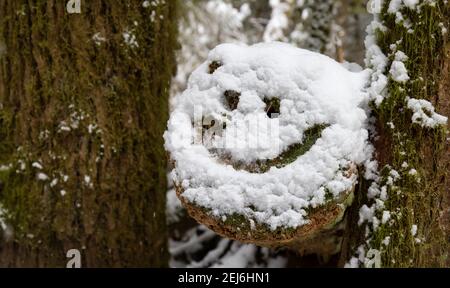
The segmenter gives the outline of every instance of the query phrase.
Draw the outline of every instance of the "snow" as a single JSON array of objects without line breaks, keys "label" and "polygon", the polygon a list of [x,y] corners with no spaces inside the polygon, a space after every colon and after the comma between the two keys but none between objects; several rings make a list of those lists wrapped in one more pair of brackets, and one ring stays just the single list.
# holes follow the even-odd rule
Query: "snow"
[{"label": "snow", "polygon": [[272,9],[271,17],[267,25],[264,33],[263,38],[265,42],[269,42],[279,40],[284,40],[284,30],[288,29],[289,21],[287,14],[291,8],[289,4],[279,0],[270,0],[269,2]]},{"label": "snow", "polygon": [[[230,248],[223,257],[210,267],[215,268],[247,268],[254,265],[257,261],[256,256],[258,255],[257,246],[250,244],[242,244],[238,242],[233,242]],[[279,256],[277,257],[269,257],[266,259],[267,263],[267,268],[284,268],[287,263],[287,259],[283,257]],[[263,248],[263,252],[267,250],[267,248]]]},{"label": "snow", "polygon": [[390,220],[391,216],[390,212],[388,211],[383,211],[382,218],[382,224],[384,224],[388,222]]},{"label": "snow", "polygon": [[7,171],[11,169],[13,167],[10,165],[0,165],[0,172]]},{"label": "snow", "polygon": [[1,232],[6,231],[7,227],[6,221],[5,218],[6,214],[6,210],[3,207],[1,203],[0,204],[0,229],[3,231]]},{"label": "snow", "polygon": [[412,122],[420,125],[424,127],[433,128],[439,125],[446,125],[448,118],[435,112],[433,105],[428,101],[424,99],[407,98],[407,106],[413,113],[412,118]]},{"label": "snow", "polygon": [[269,258],[267,262],[268,262],[267,268],[283,268],[287,266],[287,262],[288,262],[286,258],[281,256],[276,256],[278,257]]},{"label": "snow", "polygon": [[59,128],[58,132],[62,131],[66,132],[70,132],[71,130],[72,129],[68,126],[67,125],[65,121],[62,121],[59,126]]},{"label": "snow", "polygon": [[92,39],[97,46],[99,46],[104,42],[106,41],[106,38],[102,36],[100,32],[98,32],[93,35]]},{"label": "snow", "polygon": [[408,173],[409,175],[413,176],[417,174],[417,173],[416,169],[410,169]]},{"label": "snow", "polygon": [[407,55],[403,52],[399,50],[395,53],[394,58],[397,61],[406,61],[408,59]]},{"label": "snow", "polygon": [[419,0],[403,0],[403,2],[405,5],[407,7],[411,9],[415,9],[417,4],[419,3]]},{"label": "snow", "polygon": [[410,9],[414,10],[419,2],[419,0],[391,0],[388,7],[388,12],[394,14],[398,12],[399,12],[400,9],[406,6],[407,7]]},{"label": "snow", "polygon": [[397,82],[403,83],[409,80],[410,79],[405,66],[403,62],[394,60],[396,61],[394,61],[392,62],[390,71],[389,72],[393,79]]},{"label": "snow", "polygon": [[384,0],[369,0],[367,4],[367,10],[368,12],[373,14],[377,14],[381,12],[381,10],[383,3]]},{"label": "snow", "polygon": [[57,185],[59,180],[56,178],[55,178],[51,181],[50,186],[51,187],[53,187]]},{"label": "snow", "polygon": [[122,32],[123,39],[126,44],[132,48],[136,48],[140,46],[139,45],[137,41],[136,36],[131,32],[127,31],[123,33]]},{"label": "snow", "polygon": [[345,264],[344,268],[359,268],[359,259],[355,257],[352,257],[349,262]]},{"label": "snow", "polygon": [[87,128],[88,129],[88,133],[91,134],[95,131],[100,131],[96,129],[98,128],[96,124],[89,124]]},{"label": "snow", "polygon": [[[172,240],[169,241],[170,251],[171,255],[175,256],[179,255],[184,252],[188,252],[192,253],[197,251],[202,248],[202,242],[204,242],[215,237],[215,233],[207,229],[203,226],[199,226],[201,227],[194,229],[196,230],[190,229],[192,230],[187,231],[186,236],[189,236],[189,241],[185,242],[178,243]],[[205,231],[199,236],[195,233],[197,229]]]},{"label": "snow", "polygon": [[43,181],[45,181],[49,179],[49,177],[44,173],[38,173],[36,176],[38,180]]},{"label": "snow", "polygon": [[384,54],[381,49],[377,44],[376,37],[376,30],[385,31],[387,28],[382,25],[378,20],[378,16],[374,14],[374,20],[368,26],[366,30],[367,34],[365,41],[366,53],[365,65],[371,70],[370,77],[370,84],[367,90],[368,95],[369,99],[379,106],[385,97],[386,91],[385,89],[387,85],[388,81],[387,77],[384,75],[387,65],[388,58]]},{"label": "snow", "polygon": [[[346,177],[343,170],[354,164],[359,164],[366,160],[368,132],[365,128],[366,114],[358,105],[366,99],[362,89],[367,80],[367,71],[356,73],[348,71],[338,63],[325,56],[278,42],[249,45],[221,44],[209,53],[208,60],[192,73],[187,88],[183,94],[174,101],[174,105],[165,135],[165,145],[176,165],[172,174],[177,185],[183,187],[183,197],[190,202],[208,209],[217,217],[238,213],[274,229],[280,227],[296,227],[308,223],[306,209],[325,204],[325,191],[329,190],[334,198],[355,185],[356,175]],[[243,170],[239,170],[224,162],[223,158],[230,157],[231,161],[250,164],[256,161],[276,158],[292,144],[301,143],[304,131],[320,124],[329,125],[309,151],[285,167],[279,168],[273,167],[265,173],[253,173]],[[217,121],[227,123],[222,135],[215,135],[207,145],[198,141],[198,131],[197,122],[202,120],[202,115],[213,118]],[[280,115],[276,118],[269,118],[264,111],[263,98],[280,98]],[[235,110],[230,110],[222,97],[226,90],[239,91],[242,100]],[[214,60],[223,64],[212,74],[208,73],[208,66]],[[244,123],[257,123],[253,127]]]},{"label": "snow", "polygon": [[216,248],[209,251],[205,257],[200,261],[196,262],[197,261],[194,261],[187,266],[187,268],[199,268],[206,267],[210,265],[216,261],[226,250],[231,240],[225,238],[221,238],[223,239],[220,239],[218,244]]},{"label": "snow", "polygon": [[446,35],[448,32],[447,28],[445,27],[444,23],[440,22],[442,23],[439,23],[438,25],[441,29],[441,31],[442,35]]},{"label": "snow", "polygon": [[366,253],[365,249],[363,245],[360,245],[357,249],[357,251],[358,257],[352,257],[349,261],[349,262],[345,264],[344,268],[358,268],[360,267],[360,263],[366,263],[367,258],[366,257]]},{"label": "snow", "polygon": [[183,207],[180,200],[177,198],[175,189],[170,189],[167,193],[166,198],[167,196],[166,209],[166,217],[169,224],[178,222],[179,221],[181,216],[182,216]]},{"label": "snow", "polygon": [[94,185],[93,185],[91,177],[87,175],[85,175],[83,179],[84,180],[84,184],[90,188],[93,188]]},{"label": "snow", "polygon": [[[359,226],[367,221],[365,238],[366,242],[362,247],[368,250],[367,254],[358,251],[359,257],[353,257],[345,267],[358,267],[362,264],[366,267],[379,266],[379,256],[390,242],[391,236],[382,235],[386,230],[382,229],[379,234],[375,232],[383,225],[392,225],[402,214],[398,207],[395,212],[384,210],[388,207],[392,209],[389,200],[390,192],[403,196],[400,188],[394,185],[401,178],[400,173],[388,165],[382,167],[390,170],[387,177],[382,177],[377,163],[373,154],[372,159],[364,163],[364,176],[366,180],[373,181],[369,187],[367,196],[370,200],[369,204],[364,204],[359,211]],[[366,90],[369,101],[374,103],[377,107],[390,95],[387,86],[388,81],[395,81],[401,83],[411,81],[405,64],[408,60],[408,56],[403,52],[398,50],[402,41],[401,39],[389,45],[391,52],[386,56],[377,44],[377,31],[382,32],[388,31],[378,14],[382,10],[368,9],[374,15],[374,19],[367,29],[367,36],[365,41],[366,51],[365,65],[370,69],[370,80]],[[434,127],[438,125],[443,125],[447,122],[447,118],[434,112],[434,107],[428,101],[421,99],[413,99],[406,97],[406,106],[413,111],[412,122],[417,123],[425,127]],[[411,20],[406,16],[410,15],[409,9],[420,9],[416,0],[392,0],[387,3],[388,12],[395,15],[396,23],[403,25],[409,32],[413,32]],[[400,165],[402,173],[414,176],[419,173],[409,165],[413,163],[404,162]],[[377,138],[375,126],[370,126],[370,130],[375,139]],[[413,225],[410,230],[413,237],[417,232],[417,226]],[[396,128],[392,122],[385,123],[392,129]],[[380,246],[378,235],[384,236]],[[406,151],[399,151],[400,155],[406,155]],[[425,1],[424,5],[431,2]],[[417,80],[422,81],[419,76]],[[381,3],[377,1],[381,8]]]},{"label": "snow", "polygon": [[413,237],[416,236],[417,232],[417,227],[418,229],[417,225],[413,224],[411,228],[411,234]]},{"label": "snow", "polygon": [[243,245],[236,247],[232,247],[231,251],[229,251],[225,257],[218,263],[212,266],[212,268],[246,268],[249,261],[255,261],[256,251],[256,246],[247,244],[248,245]]},{"label": "snow", "polygon": [[33,167],[40,170],[44,168],[43,167],[39,162],[33,162],[32,164],[32,168]]},{"label": "snow", "polygon": [[[258,30],[258,33],[244,31],[244,26],[243,22],[248,18],[251,13],[248,3],[244,4],[238,9],[233,7],[233,5],[222,0],[200,1],[184,1],[185,17],[181,17],[179,24],[179,41],[182,45],[181,49],[177,53],[177,75],[172,79],[171,88],[171,95],[173,96],[182,92],[186,87],[187,80],[192,71],[202,63],[207,56],[211,48],[221,43],[236,42],[250,42],[249,37],[254,34],[258,34],[258,41],[263,32]],[[256,28],[252,26],[251,30]],[[172,96],[170,101],[174,100]]]},{"label": "snow", "polygon": [[372,221],[372,220],[374,217],[375,210],[375,206],[371,206],[370,208],[365,204],[360,208],[359,215],[358,225],[360,225],[365,221],[373,222]]},{"label": "snow", "polygon": [[204,226],[200,225],[185,232],[182,238],[177,240],[169,239],[169,249],[171,256],[170,266],[178,268],[186,267],[193,268],[203,268],[207,267],[218,268],[247,268],[256,267],[261,268],[265,267],[270,268],[281,268],[286,266],[287,262],[287,258],[276,252],[272,252],[267,248],[258,247],[252,244],[246,244],[222,238]]},{"label": "snow", "polygon": [[402,5],[402,0],[391,0],[388,7],[388,13],[392,13],[394,14],[398,11],[399,11]]}]

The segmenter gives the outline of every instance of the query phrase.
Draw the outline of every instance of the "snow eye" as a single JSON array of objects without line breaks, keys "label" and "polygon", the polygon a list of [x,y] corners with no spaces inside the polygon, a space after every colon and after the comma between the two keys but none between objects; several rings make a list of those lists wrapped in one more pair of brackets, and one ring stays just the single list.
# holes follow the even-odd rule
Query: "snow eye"
[{"label": "snow eye", "polygon": [[222,63],[219,61],[214,61],[209,64],[209,74],[213,74],[215,71],[216,70],[221,66],[222,66]]},{"label": "snow eye", "polygon": [[235,110],[237,108],[239,101],[240,93],[232,90],[228,90],[224,92],[225,99],[228,105],[231,110]]},{"label": "snow eye", "polygon": [[280,100],[281,99],[273,97],[275,98],[264,98],[263,102],[264,101],[266,105],[265,112],[266,112],[268,117],[271,118],[278,118],[278,116],[280,113]]}]

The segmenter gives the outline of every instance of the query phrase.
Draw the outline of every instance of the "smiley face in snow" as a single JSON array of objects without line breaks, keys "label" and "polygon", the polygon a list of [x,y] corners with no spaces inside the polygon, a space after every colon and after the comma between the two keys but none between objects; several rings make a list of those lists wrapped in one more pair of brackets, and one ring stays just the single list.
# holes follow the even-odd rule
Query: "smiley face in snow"
[{"label": "smiley face in snow", "polygon": [[248,228],[250,234],[259,227],[271,232],[281,229],[299,229],[314,222],[311,212],[331,203],[342,204],[347,199],[355,184],[357,177],[355,167],[365,160],[368,133],[365,128],[366,114],[359,106],[365,97],[362,91],[366,76],[365,72],[350,72],[331,58],[282,43],[269,43],[250,46],[227,44],[220,45],[210,52],[208,60],[195,70],[190,77],[187,90],[175,99],[165,135],[165,145],[174,164],[172,175],[179,196],[194,218],[228,237],[244,239],[235,235],[242,225]]}]

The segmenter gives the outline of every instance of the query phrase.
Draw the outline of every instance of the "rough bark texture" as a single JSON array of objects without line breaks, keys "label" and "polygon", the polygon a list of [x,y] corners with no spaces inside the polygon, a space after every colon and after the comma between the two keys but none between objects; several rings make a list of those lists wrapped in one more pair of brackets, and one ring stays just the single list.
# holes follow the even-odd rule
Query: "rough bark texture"
[{"label": "rough bark texture", "polygon": [[[409,58],[405,63],[410,79],[405,83],[397,83],[390,78],[387,89],[388,95],[381,104],[373,109],[377,122],[378,137],[375,143],[383,184],[390,172],[394,169],[400,174],[400,178],[392,186],[387,186],[388,198],[385,202],[385,209],[391,212],[393,221],[380,226],[369,241],[370,245],[380,251],[382,266],[412,267],[449,266],[449,260],[449,169],[450,165],[448,133],[446,127],[438,127],[431,129],[412,123],[412,112],[406,108],[406,96],[431,101],[439,114],[450,116],[449,39],[450,3],[441,0],[432,5],[425,5],[419,10],[402,9],[403,17],[411,21],[410,30],[400,23],[396,22],[396,16],[387,12],[388,1],[386,1],[380,16],[381,23],[388,28],[385,32],[379,31],[377,41],[384,54],[389,56],[388,71],[393,58],[392,44],[396,44],[396,49],[404,52]],[[341,259],[341,264],[348,260],[358,245],[362,244],[363,236],[355,231],[359,208],[365,200],[363,194],[367,192],[367,188],[363,183],[360,195],[349,215],[348,228]],[[412,225],[417,225],[417,235],[411,233]],[[411,168],[417,169],[417,176],[409,173]],[[391,237],[388,245],[381,243],[387,237]]]},{"label": "rough bark texture", "polygon": [[166,165],[162,136],[168,113],[168,87],[174,70],[175,24],[176,1],[151,1],[150,7],[143,7],[142,1],[113,1],[99,0],[81,1],[81,14],[67,14],[66,1],[52,0],[25,1],[3,0],[0,4],[0,42],[4,42],[4,50],[0,58],[0,167],[0,204],[6,228],[0,228],[0,266],[64,267],[67,261],[66,251],[73,248],[81,250],[83,267],[114,266],[167,266],[167,256],[165,215]]},{"label": "rough bark texture", "polygon": [[[447,258],[445,264],[446,267],[450,267],[450,213],[450,140],[447,133],[447,138],[443,148],[444,152],[438,160],[438,169],[445,172],[440,180],[440,184],[443,190],[442,210],[439,216],[439,225],[446,235],[445,246]],[[445,57],[441,64],[443,74],[440,80],[438,96],[437,101],[440,105],[440,112],[450,118],[450,42],[448,38],[447,41],[444,52]],[[450,17],[450,13],[447,13],[448,17]]]}]

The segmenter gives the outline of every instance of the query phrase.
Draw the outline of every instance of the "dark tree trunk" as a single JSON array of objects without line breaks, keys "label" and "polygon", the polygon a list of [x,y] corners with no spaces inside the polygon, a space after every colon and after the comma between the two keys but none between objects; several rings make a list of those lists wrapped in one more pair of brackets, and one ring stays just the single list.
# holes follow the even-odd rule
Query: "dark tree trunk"
[{"label": "dark tree trunk", "polygon": [[66,252],[70,249],[80,249],[83,267],[114,266],[166,266],[168,259],[165,222],[166,164],[162,137],[167,119],[169,83],[175,67],[173,51],[176,44],[176,0],[152,1],[150,6],[143,5],[143,1],[113,1],[99,0],[81,1],[81,14],[67,14],[66,1],[52,0],[25,1],[3,0],[0,4],[0,44],[0,78],[0,167],[0,221],[7,225],[0,226],[0,266],[64,267],[67,261]]}]

